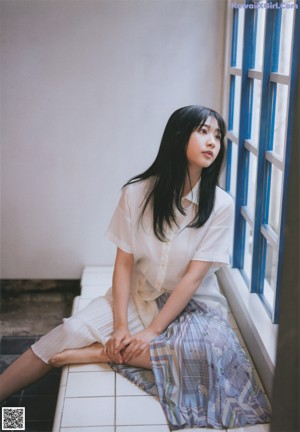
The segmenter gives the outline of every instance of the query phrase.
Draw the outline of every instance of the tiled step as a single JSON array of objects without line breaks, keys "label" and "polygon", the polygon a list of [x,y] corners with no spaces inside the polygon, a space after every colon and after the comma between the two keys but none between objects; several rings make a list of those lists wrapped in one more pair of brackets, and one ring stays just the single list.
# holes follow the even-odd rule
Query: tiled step
[{"label": "tiled step", "polygon": [[[65,367],[62,374],[54,424],[53,432],[169,432],[166,419],[160,404],[155,398],[149,395],[120,375],[116,374],[107,364],[90,364],[88,365],[73,365]],[[82,295],[74,300],[73,313],[85,307],[93,297],[103,295],[111,285],[113,267],[88,267],[84,270],[81,282]],[[236,432],[269,432],[269,425],[255,425],[242,428],[231,429]],[[245,345],[234,318],[229,312],[229,320],[243,347]],[[217,430],[205,428],[183,429],[183,432],[193,431],[206,432]]]}]

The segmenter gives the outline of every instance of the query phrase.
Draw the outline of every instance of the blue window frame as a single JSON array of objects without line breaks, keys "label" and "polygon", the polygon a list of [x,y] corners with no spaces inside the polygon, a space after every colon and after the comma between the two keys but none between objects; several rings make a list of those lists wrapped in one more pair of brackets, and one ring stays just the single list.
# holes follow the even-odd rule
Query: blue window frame
[{"label": "blue window frame", "polygon": [[259,296],[274,323],[278,323],[279,297],[279,285],[283,245],[284,212],[286,200],[286,187],[288,172],[290,149],[290,132],[292,120],[291,101],[293,97],[296,78],[295,59],[299,52],[298,42],[299,36],[299,1],[276,1],[261,2],[248,0],[244,1],[231,1],[232,17],[229,102],[228,116],[226,189],[235,199],[235,221],[233,259],[233,266],[240,270],[251,292]]}]

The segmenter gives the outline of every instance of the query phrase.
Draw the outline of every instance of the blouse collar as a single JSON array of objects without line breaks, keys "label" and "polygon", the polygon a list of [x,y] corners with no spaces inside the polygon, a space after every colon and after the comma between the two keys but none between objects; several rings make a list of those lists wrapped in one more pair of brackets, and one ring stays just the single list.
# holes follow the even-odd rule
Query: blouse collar
[{"label": "blouse collar", "polygon": [[200,186],[201,179],[199,179],[190,192],[183,197],[183,199],[185,199],[197,205],[199,204],[199,200]]}]

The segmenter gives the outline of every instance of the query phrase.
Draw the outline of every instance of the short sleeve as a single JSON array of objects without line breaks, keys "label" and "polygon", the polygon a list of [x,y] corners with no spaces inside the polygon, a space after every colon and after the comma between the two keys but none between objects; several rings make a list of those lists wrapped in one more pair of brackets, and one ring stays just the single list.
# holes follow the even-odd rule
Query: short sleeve
[{"label": "short sleeve", "polygon": [[223,202],[221,207],[214,215],[204,236],[198,246],[194,255],[193,260],[200,261],[209,261],[215,263],[214,267],[219,267],[225,264],[230,264],[231,247],[232,243],[234,214],[234,203],[231,197],[228,197],[225,202]]},{"label": "short sleeve", "polygon": [[110,222],[110,223],[106,232],[106,237],[114,243],[118,247],[124,251],[128,253],[133,253],[131,237],[131,220],[130,207],[128,201],[128,191],[126,186],[122,191],[122,193],[119,202]]}]

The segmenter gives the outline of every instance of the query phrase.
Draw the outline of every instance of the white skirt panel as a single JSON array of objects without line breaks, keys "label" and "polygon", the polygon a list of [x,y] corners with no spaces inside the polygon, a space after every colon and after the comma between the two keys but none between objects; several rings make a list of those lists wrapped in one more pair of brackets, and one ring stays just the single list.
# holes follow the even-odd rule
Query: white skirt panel
[{"label": "white skirt panel", "polygon": [[[112,298],[106,297],[97,297],[90,302],[87,306],[72,317],[63,319],[63,324],[58,326],[42,337],[34,344],[31,347],[34,353],[42,360],[47,364],[52,356],[67,349],[73,349],[85,347],[97,342],[104,344],[108,341],[113,331],[113,313]],[[133,299],[130,297],[128,309],[128,326],[130,334],[134,334],[144,329],[143,323],[140,318]]]}]

